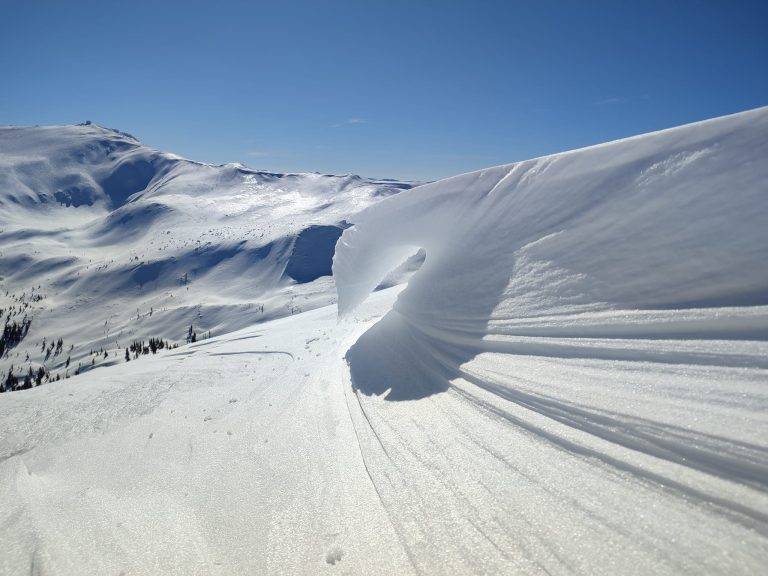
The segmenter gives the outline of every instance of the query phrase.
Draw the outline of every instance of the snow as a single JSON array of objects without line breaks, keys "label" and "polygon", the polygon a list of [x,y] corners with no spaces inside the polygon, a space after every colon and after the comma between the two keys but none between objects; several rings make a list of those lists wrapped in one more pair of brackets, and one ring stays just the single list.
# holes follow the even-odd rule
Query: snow
[{"label": "snow", "polygon": [[[25,313],[33,320],[28,336],[0,364],[3,375],[13,363],[17,371],[25,369],[27,353],[34,367],[43,364],[59,375],[73,374],[78,363],[90,369],[92,350],[108,349],[116,360],[133,340],[162,337],[176,343],[183,340],[191,323],[198,333],[223,333],[270,319],[334,303],[335,293],[330,277],[333,246],[347,220],[372,202],[410,187],[410,183],[364,179],[354,175],[282,174],[252,170],[236,163],[213,167],[149,148],[127,134],[91,124],[78,126],[0,127],[0,311],[15,305],[19,322]],[[46,360],[41,343],[62,337],[66,352]],[[326,232],[308,244],[302,240],[317,231]],[[68,355],[73,360],[69,371],[64,365]],[[33,288],[41,300],[30,302]],[[97,366],[112,361],[99,357]]]},{"label": "snow", "polygon": [[[379,182],[310,175],[292,178],[295,193],[261,174],[251,193],[235,167],[188,167],[171,180],[173,193],[148,186],[143,207],[162,205],[159,231],[201,233],[201,209],[217,222],[240,222],[208,251],[216,277],[199,279],[194,297],[263,301],[262,291],[287,299],[314,285],[314,310],[268,318],[251,315],[209,339],[28,390],[0,395],[0,574],[242,574],[757,574],[768,564],[768,300],[768,107],[630,139],[467,174],[393,194]],[[333,276],[301,284],[283,275],[292,253],[310,264],[312,239],[339,233],[315,226],[345,226],[335,250]],[[18,203],[11,217],[53,211],[79,231],[73,212],[93,213],[94,226],[109,232],[121,211],[95,188],[93,206],[63,207]],[[45,261],[25,247],[44,243],[63,259],[85,233],[29,237],[17,223],[5,254]],[[292,239],[271,259],[249,269],[239,257],[287,235]],[[81,306],[62,293],[54,309],[80,319],[102,296]],[[263,240],[238,244],[250,221],[266,222]],[[335,199],[322,219],[310,192],[324,188]],[[113,245],[95,244],[105,255],[134,246],[118,232]],[[232,189],[210,185],[208,179],[237,182]],[[41,218],[40,229],[54,230],[55,218]],[[36,154],[32,143],[12,161]]]},{"label": "snow", "polygon": [[308,574],[409,572],[409,564],[366,473],[348,413],[336,351],[340,336],[335,307],[324,307],[166,352],[24,391],[3,394],[0,409],[3,433],[0,449],[0,529],[4,540],[0,562],[0,574],[36,573],[47,574],[217,574],[264,573]]},{"label": "snow", "polygon": [[359,215],[337,245],[334,262],[341,318],[353,311],[391,268],[421,247],[427,258],[387,315],[359,338],[346,353],[363,452],[375,485],[418,569],[432,573],[438,557],[455,572],[722,573],[756,573],[768,561],[768,451],[768,108],[616,142],[485,170],[426,185],[376,203]]}]

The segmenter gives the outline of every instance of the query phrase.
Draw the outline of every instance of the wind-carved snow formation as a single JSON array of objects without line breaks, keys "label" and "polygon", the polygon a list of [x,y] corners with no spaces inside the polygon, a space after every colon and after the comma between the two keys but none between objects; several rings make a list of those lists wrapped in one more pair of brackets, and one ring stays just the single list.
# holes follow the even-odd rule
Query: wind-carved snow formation
[{"label": "wind-carved snow formation", "polygon": [[[558,316],[605,311],[742,307],[768,304],[767,240],[768,110],[757,110],[606,144],[475,172],[428,184],[374,205],[356,217],[355,226],[344,233],[335,257],[334,268],[341,315],[358,305],[376,286],[384,274],[421,246],[427,251],[427,261],[398,302],[399,309],[411,319],[432,323],[429,314],[452,317],[461,308],[460,330],[470,330],[472,321],[490,321],[491,328],[480,333],[515,333],[539,325],[551,334],[551,320],[531,320],[544,314]],[[627,322],[645,324],[649,314],[643,313]],[[604,325],[602,321],[590,319],[589,326]]]},{"label": "wind-carved snow formation", "polygon": [[[0,575],[32,574],[315,574],[748,575],[764,573],[768,557],[768,108],[654,134],[469,174],[392,195],[394,186],[355,178],[259,173],[231,165],[216,167],[178,161],[97,126],[0,130],[0,289],[42,286],[30,334],[4,361],[38,355],[44,334],[80,340],[71,353],[103,345],[98,337],[129,339],[213,322],[214,337],[0,397]],[[130,195],[120,209],[101,183],[128,155],[168,164],[144,189]],[[67,172],[93,182],[92,205],[67,206],[38,195],[62,190],[54,181]],[[336,308],[332,278],[313,278],[345,224],[335,252]],[[189,268],[189,283],[175,280]]]},{"label": "wind-carved snow formation", "polygon": [[[614,573],[680,573],[689,570],[748,572],[766,559],[768,522],[768,119],[768,107],[633,138],[475,172],[418,187],[370,206],[341,237],[333,261],[340,317],[350,316],[390,269],[421,247],[427,259],[390,310],[345,352],[359,439],[369,472],[403,539],[412,543],[414,565],[429,573],[429,560],[440,554],[418,535],[446,543],[458,530],[447,502],[465,501],[478,529],[467,527],[465,543],[478,538],[477,558],[455,553],[455,570],[505,570],[517,561],[520,571],[554,570],[614,566]],[[580,527],[583,538],[554,542],[547,521]],[[519,555],[516,560],[479,561],[490,541],[496,549]],[[595,535],[603,529],[623,551],[621,558]],[[562,494],[572,494],[570,504],[554,504]],[[622,526],[621,536],[606,527],[612,521]],[[587,522],[599,528],[589,536],[582,530]],[[419,517],[418,526],[399,519]],[[701,562],[702,545],[710,555]]]}]

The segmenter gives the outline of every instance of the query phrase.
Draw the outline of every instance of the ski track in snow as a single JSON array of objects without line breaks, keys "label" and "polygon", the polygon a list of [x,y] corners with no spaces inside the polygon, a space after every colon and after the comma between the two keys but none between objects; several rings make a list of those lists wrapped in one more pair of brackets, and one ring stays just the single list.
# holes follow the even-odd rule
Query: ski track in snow
[{"label": "ski track in snow", "polygon": [[32,564],[41,573],[182,573],[186,574],[375,572],[393,570],[408,574],[410,567],[364,470],[347,411],[340,372],[335,308],[328,307],[270,323],[257,339],[249,329],[125,364],[90,373],[22,393],[8,394],[0,408],[0,418],[15,431],[3,437],[0,467],[0,524],[8,541],[0,561],[0,573],[26,573]]},{"label": "ski track in snow", "polygon": [[[758,574],[768,565],[768,231],[768,108],[448,179],[393,196],[366,209],[340,238],[333,265],[340,305],[330,306],[265,323],[142,359],[0,398],[0,494],[1,574],[234,574]],[[385,275],[420,248],[427,252],[424,264],[405,287],[373,291]]]}]

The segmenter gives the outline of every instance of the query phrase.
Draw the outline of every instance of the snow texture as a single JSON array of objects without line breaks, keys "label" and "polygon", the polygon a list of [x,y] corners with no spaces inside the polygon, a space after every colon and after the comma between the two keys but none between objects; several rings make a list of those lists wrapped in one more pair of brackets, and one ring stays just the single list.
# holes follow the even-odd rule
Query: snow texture
[{"label": "snow texture", "polygon": [[[222,333],[334,302],[335,292],[330,277],[333,248],[341,232],[356,212],[381,198],[411,187],[407,182],[369,180],[352,175],[282,174],[252,170],[236,163],[213,167],[149,148],[125,133],[90,124],[76,126],[0,127],[0,310],[28,305],[15,319],[28,315],[33,320],[28,335],[13,352],[0,359],[0,372],[5,373],[11,364],[24,371],[27,353],[35,367],[45,363],[54,373],[65,375],[65,359],[71,355],[70,375],[80,361],[89,370],[92,349],[116,351],[135,340],[153,337],[182,341],[192,323],[198,333]],[[64,340],[66,353],[46,359],[41,344],[43,338]]]},{"label": "snow texture", "polygon": [[[203,208],[218,224],[253,210],[251,222],[275,222],[262,238],[239,244],[246,220],[206,253],[212,263],[225,253],[213,279],[199,280],[200,295],[250,299],[264,284],[284,295],[311,285],[330,302],[331,278],[304,283],[283,278],[290,253],[313,265],[327,261],[306,256],[313,239],[332,237],[349,222],[335,249],[333,268],[339,303],[274,319],[246,316],[241,330],[0,398],[0,574],[462,574],[602,575],[759,574],[768,563],[768,117],[766,108],[653,134],[450,178],[393,195],[369,181],[365,193],[336,192],[332,219],[305,216],[328,200],[306,191],[329,181],[319,175],[295,177],[296,190],[250,172],[261,187],[245,193],[238,167],[187,167],[165,185],[176,191],[156,203],[103,184],[103,174],[69,188],[70,207],[35,204],[37,185],[18,190],[3,218],[53,211],[33,237],[61,257],[79,261],[89,233],[113,239],[112,245],[97,243],[103,258],[130,247],[125,231],[150,229],[120,223],[124,207],[164,222],[157,230],[200,234]],[[8,225],[4,257],[39,261],[25,226]],[[246,255],[287,234],[294,239],[257,274]],[[15,168],[34,156],[49,163],[54,154],[30,144],[11,162]],[[54,309],[84,318],[82,304],[63,291]],[[162,258],[148,259],[142,279],[163,278]],[[84,227],[74,211],[92,211],[93,225]],[[235,189],[211,184],[238,181]]]},{"label": "snow texture", "polygon": [[762,109],[589,148],[470,173],[420,187],[370,206],[341,237],[333,263],[341,317],[349,315],[392,267],[421,247],[427,258],[387,315],[362,335],[346,353],[361,445],[373,481],[418,571],[463,573],[754,574],[768,566],[768,152],[768,109]]}]

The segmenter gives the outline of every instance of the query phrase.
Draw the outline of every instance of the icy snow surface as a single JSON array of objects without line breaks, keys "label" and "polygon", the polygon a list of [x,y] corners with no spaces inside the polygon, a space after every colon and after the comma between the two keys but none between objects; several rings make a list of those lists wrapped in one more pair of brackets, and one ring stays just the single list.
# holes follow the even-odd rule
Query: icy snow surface
[{"label": "icy snow surface", "polygon": [[[358,213],[336,246],[333,269],[340,303],[249,327],[171,351],[24,391],[0,395],[0,574],[746,574],[761,573],[768,561],[768,111],[761,109],[653,134],[451,178],[388,197]],[[407,284],[370,294],[386,275],[421,248],[427,259]]]}]

